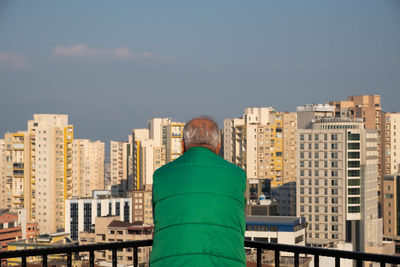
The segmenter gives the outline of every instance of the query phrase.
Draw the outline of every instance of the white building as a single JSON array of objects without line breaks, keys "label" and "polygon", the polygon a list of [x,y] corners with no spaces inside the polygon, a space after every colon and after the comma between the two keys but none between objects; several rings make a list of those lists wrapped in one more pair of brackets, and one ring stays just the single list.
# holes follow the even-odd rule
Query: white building
[{"label": "white building", "polygon": [[65,213],[65,232],[70,233],[71,239],[78,240],[80,232],[91,230],[92,225],[95,223],[95,218],[105,216],[119,216],[121,221],[132,222],[132,198],[112,198],[108,195],[96,194],[95,191],[92,198],[70,199],[66,200],[65,205],[66,212]]},{"label": "white building", "polygon": [[[301,218],[290,216],[246,216],[246,226],[245,239],[247,240],[283,244],[305,246],[306,244],[306,221]],[[290,255],[290,253],[282,253],[282,255]]]}]

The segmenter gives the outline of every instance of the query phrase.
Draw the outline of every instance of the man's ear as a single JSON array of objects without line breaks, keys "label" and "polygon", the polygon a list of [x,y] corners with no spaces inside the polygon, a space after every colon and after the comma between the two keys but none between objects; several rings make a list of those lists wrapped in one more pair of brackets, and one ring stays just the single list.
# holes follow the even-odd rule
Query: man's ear
[{"label": "man's ear", "polygon": [[221,148],[221,142],[219,142],[216,149],[215,153],[218,154],[219,154],[219,152]]},{"label": "man's ear", "polygon": [[181,148],[182,154],[186,152],[184,140],[182,138],[181,143]]}]

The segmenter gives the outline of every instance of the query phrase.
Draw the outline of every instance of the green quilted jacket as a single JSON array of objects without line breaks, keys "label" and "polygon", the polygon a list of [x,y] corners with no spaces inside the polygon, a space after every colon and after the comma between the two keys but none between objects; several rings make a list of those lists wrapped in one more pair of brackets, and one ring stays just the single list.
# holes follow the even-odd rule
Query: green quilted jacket
[{"label": "green quilted jacket", "polygon": [[226,161],[207,148],[199,147],[193,147],[176,160],[158,169],[153,176],[153,204],[155,229],[153,246],[150,258],[150,266],[154,267],[161,266],[229,266],[246,266],[244,247],[245,219],[244,211],[245,207],[244,193],[246,184],[246,174],[242,169]]}]

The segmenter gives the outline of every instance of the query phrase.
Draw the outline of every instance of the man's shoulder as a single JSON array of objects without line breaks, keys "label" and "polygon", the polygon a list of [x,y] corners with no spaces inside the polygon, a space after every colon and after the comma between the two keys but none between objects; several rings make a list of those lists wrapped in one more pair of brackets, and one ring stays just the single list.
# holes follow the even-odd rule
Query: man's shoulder
[{"label": "man's shoulder", "polygon": [[176,168],[190,168],[196,166],[200,166],[206,168],[225,168],[230,171],[232,172],[236,172],[237,174],[242,176],[246,176],[246,172],[243,169],[236,165],[228,161],[217,155],[216,154],[212,161],[206,162],[195,162],[187,161],[182,157],[178,158],[174,161],[170,162],[159,168],[154,172],[154,176],[157,176],[169,171],[171,171]]}]

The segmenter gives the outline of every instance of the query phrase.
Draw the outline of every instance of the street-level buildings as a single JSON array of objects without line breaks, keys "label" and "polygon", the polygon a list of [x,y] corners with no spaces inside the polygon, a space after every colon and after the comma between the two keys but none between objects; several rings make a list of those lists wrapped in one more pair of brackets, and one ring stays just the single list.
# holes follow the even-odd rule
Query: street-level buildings
[{"label": "street-level buildings", "polygon": [[[121,221],[118,217],[112,216],[107,217],[97,217],[94,229],[90,230],[91,231],[80,232],[79,237],[79,243],[82,245],[115,242],[152,239],[153,231],[153,226],[148,225],[141,223],[132,223]],[[133,264],[133,248],[126,248],[118,251],[117,258],[118,263],[128,267]],[[143,247],[138,249],[138,262],[142,267],[149,263],[150,247]],[[112,263],[112,253],[111,249],[106,251],[95,251],[95,255],[96,263],[107,262]]]},{"label": "street-level buildings", "polygon": [[65,232],[70,233],[71,240],[78,240],[79,236],[78,237],[79,232],[90,230],[95,222],[97,217],[108,216],[118,216],[119,220],[127,222],[132,222],[132,198],[112,198],[106,194],[97,194],[94,192],[92,198],[68,199],[65,204],[66,205],[65,220],[66,221],[65,228]]}]

